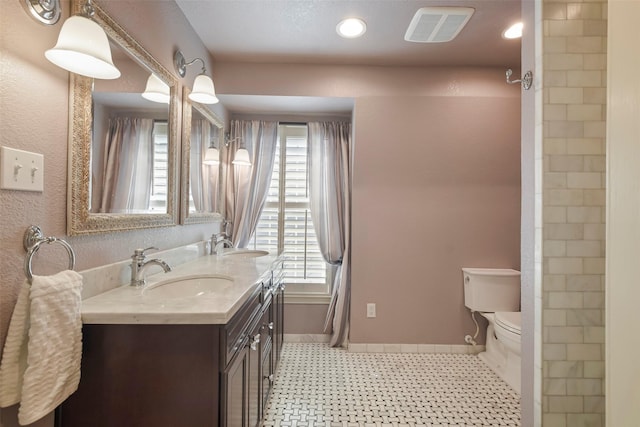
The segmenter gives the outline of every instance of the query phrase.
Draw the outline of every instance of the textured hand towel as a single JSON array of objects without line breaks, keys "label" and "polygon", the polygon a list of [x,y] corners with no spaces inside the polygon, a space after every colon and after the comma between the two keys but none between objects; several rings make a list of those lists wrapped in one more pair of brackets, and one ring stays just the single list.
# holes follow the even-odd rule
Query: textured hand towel
[{"label": "textured hand towel", "polygon": [[82,276],[72,271],[64,271],[52,276],[34,276],[31,284],[29,296],[30,300],[28,341],[27,348],[27,365],[24,373],[18,419],[21,425],[31,424],[51,412],[78,388],[80,377],[80,365],[82,348],[81,315],[80,311],[81,301]]},{"label": "textured hand towel", "polygon": [[25,371],[27,362],[27,339],[29,327],[29,311],[30,305],[29,294],[30,284],[25,280],[20,289],[16,304],[13,311],[8,330],[0,364],[0,406],[2,408],[16,404],[20,401],[24,371]]}]

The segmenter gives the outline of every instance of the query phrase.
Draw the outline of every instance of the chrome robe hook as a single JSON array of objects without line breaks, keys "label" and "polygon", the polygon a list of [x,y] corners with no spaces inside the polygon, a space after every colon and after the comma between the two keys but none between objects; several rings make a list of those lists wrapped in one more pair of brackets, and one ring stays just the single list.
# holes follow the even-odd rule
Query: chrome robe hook
[{"label": "chrome robe hook", "polygon": [[528,90],[531,88],[533,80],[533,75],[531,71],[527,71],[523,77],[521,78],[523,79],[515,80],[510,80],[511,75],[513,74],[513,70],[509,68],[506,72],[506,83],[510,84],[514,84],[521,83],[522,87],[526,90]]}]

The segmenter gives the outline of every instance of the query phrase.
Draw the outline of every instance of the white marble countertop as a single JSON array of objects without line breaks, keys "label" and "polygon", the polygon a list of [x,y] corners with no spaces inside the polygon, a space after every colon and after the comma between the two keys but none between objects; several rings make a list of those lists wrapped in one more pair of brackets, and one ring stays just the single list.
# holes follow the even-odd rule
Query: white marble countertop
[{"label": "white marble countertop", "polygon": [[[158,273],[147,276],[147,284],[143,289],[127,285],[118,287],[82,301],[82,319],[84,324],[226,324],[253,292],[263,276],[268,273],[277,257],[270,255],[251,258],[236,256],[226,256],[206,255],[178,266],[168,273]],[[180,278],[207,274],[225,276],[233,279],[233,284],[229,286],[222,286],[214,292],[198,296],[191,296],[167,298],[148,290],[159,283]],[[158,272],[158,267],[151,267],[150,273]]]}]

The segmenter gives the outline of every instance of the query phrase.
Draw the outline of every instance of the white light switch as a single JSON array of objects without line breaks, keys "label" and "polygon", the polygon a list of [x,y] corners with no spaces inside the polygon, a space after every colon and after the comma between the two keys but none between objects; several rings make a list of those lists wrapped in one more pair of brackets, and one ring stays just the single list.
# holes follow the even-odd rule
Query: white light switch
[{"label": "white light switch", "polygon": [[5,189],[43,192],[44,158],[42,154],[34,153],[7,147],[0,147],[1,166],[0,175],[0,188]]}]

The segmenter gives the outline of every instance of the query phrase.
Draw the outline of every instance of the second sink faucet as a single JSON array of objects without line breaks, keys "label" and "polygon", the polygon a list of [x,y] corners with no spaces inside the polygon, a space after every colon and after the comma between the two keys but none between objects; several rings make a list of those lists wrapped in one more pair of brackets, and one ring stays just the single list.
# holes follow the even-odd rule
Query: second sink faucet
[{"label": "second sink faucet", "polygon": [[225,245],[229,247],[233,247],[233,243],[228,239],[226,237],[226,233],[223,232],[218,234],[213,234],[211,238],[210,249],[210,254],[220,254]]},{"label": "second sink faucet", "polygon": [[142,286],[146,284],[145,272],[150,266],[156,265],[162,268],[165,273],[171,271],[171,267],[164,261],[159,259],[152,259],[145,262],[145,252],[149,250],[159,250],[155,247],[151,247],[144,249],[138,249],[134,250],[134,254],[132,255],[131,274],[131,279],[130,286]]}]

